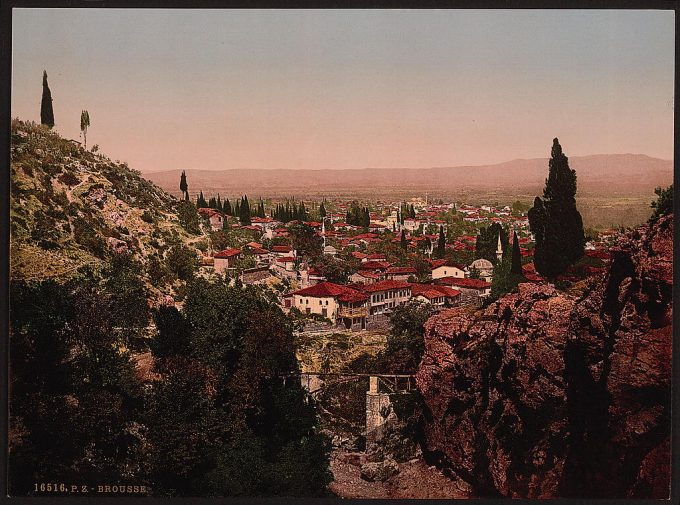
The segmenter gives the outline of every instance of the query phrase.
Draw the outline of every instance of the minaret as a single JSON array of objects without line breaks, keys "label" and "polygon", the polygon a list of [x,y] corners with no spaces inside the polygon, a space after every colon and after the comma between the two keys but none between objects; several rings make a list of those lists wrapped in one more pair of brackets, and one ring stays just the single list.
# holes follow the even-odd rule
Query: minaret
[{"label": "minaret", "polygon": [[496,252],[497,260],[500,262],[502,258],[503,252],[500,235],[500,233],[499,231],[498,237],[497,248]]},{"label": "minaret", "polygon": [[325,226],[325,217],[322,217],[322,228],[323,246],[325,252],[326,243]]}]

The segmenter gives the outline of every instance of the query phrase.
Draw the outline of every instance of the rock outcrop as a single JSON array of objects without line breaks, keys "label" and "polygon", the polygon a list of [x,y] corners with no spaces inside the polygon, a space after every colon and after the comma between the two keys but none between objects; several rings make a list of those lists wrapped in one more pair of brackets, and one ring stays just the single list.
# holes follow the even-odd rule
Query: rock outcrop
[{"label": "rock outcrop", "polygon": [[672,245],[673,215],[624,235],[613,249],[606,276],[591,280],[578,295],[563,293],[550,284],[521,283],[517,290],[477,313],[463,308],[449,309],[430,319],[426,326],[425,353],[417,374],[417,383],[423,397],[427,449],[440,463],[468,482],[477,495],[538,498],[563,497],[621,498],[626,497],[665,498],[669,497],[670,461],[670,405],[672,333]]}]

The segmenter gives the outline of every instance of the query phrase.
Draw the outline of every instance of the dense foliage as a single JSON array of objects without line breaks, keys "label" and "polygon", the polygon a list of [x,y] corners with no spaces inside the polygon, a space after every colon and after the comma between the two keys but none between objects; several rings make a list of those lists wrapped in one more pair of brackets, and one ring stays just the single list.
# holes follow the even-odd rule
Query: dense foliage
[{"label": "dense foliage", "polygon": [[659,187],[654,190],[658,198],[651,203],[651,207],[655,210],[654,211],[649,221],[653,223],[659,219],[659,217],[673,213],[673,184],[664,189]]},{"label": "dense foliage", "polygon": [[329,442],[318,432],[315,406],[295,379],[284,381],[281,377],[298,371],[291,323],[266,292],[255,287],[243,288],[200,280],[190,282],[183,312],[171,307],[160,307],[152,314],[158,333],[148,346],[153,360],[142,374],[136,373],[130,340],[147,323],[148,311],[137,276],[139,266],[123,256],[101,274],[85,271],[69,282],[14,282],[11,287],[11,355],[12,363],[10,439],[10,492],[15,495],[32,494],[35,483],[48,478],[63,481],[147,484],[156,495],[323,495],[331,477],[328,468]]}]

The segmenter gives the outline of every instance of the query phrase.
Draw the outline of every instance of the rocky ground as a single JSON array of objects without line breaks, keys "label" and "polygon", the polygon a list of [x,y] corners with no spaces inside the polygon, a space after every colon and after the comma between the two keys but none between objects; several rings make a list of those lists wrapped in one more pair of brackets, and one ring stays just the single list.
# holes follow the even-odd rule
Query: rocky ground
[{"label": "rocky ground", "polygon": [[669,492],[670,376],[672,341],[672,247],[673,215],[625,235],[613,249],[607,275],[584,286],[580,293],[559,291],[549,284],[520,284],[519,289],[477,313],[455,308],[435,316],[426,324],[426,350],[417,375],[417,383],[425,402],[427,449],[439,455],[441,464],[453,470],[471,485],[475,495],[539,498],[565,497],[620,498],[628,497],[667,498]]},{"label": "rocky ground", "polygon": [[331,469],[334,479],[329,488],[335,495],[344,498],[385,499],[456,499],[469,497],[470,490],[469,485],[460,480],[453,480],[445,475],[434,466],[430,466],[421,458],[415,458],[409,461],[396,465],[394,473],[385,480],[366,480],[366,475],[362,476],[362,467],[366,466],[366,457],[365,453],[348,452],[341,450],[337,450],[332,453],[331,464]]}]

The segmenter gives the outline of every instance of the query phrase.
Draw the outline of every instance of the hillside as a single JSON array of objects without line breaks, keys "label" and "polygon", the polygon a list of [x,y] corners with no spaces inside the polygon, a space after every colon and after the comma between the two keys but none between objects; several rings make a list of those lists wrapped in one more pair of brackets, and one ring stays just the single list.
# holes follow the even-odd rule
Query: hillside
[{"label": "hillside", "polygon": [[56,133],[34,123],[13,120],[11,131],[11,188],[10,197],[11,253],[10,267],[13,280],[63,276],[84,264],[100,264],[114,250],[130,250],[144,265],[151,255],[162,255],[170,244],[195,242],[199,238],[187,234],[178,221],[177,210],[178,200],[146,180],[124,163],[115,162],[102,155],[84,150],[78,143],[62,138]]},{"label": "hillside", "polygon": [[[235,169],[216,171],[186,169],[191,191],[197,192],[201,189],[210,193],[219,191],[223,195],[235,195],[245,191],[261,195],[294,194],[307,191],[311,188],[323,191],[367,190],[398,188],[416,191],[507,190],[536,192],[542,189],[548,168],[548,158],[516,160],[493,165],[431,168],[370,168],[351,170],[254,170]],[[580,194],[652,195],[656,186],[669,186],[673,177],[673,162],[638,154],[604,154],[570,158],[570,166],[577,171]],[[144,173],[145,177],[172,194],[178,193],[177,183],[181,170]]]}]

